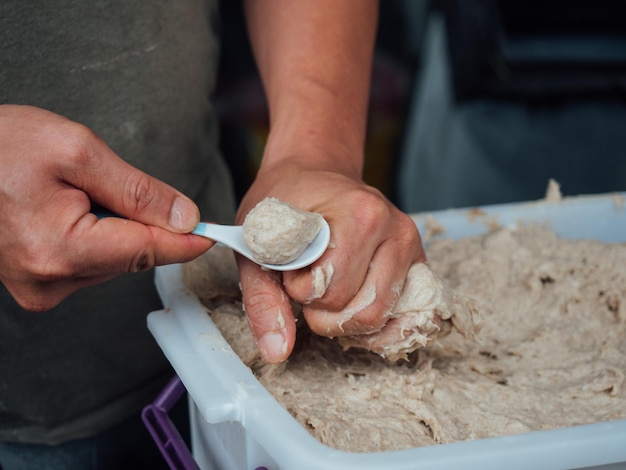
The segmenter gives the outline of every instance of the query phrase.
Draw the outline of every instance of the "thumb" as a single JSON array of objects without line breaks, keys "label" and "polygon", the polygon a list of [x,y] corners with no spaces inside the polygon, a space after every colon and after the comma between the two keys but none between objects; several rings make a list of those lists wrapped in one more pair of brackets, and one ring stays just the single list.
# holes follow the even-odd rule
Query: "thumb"
[{"label": "thumb", "polygon": [[[89,152],[91,156],[84,160],[82,172],[72,171],[66,178],[67,182],[85,191],[95,203],[124,217],[148,225],[156,226],[175,233],[187,233],[192,231],[200,220],[199,210],[194,202],[183,194],[167,184],[145,173],[126,162],[118,156],[100,139],[94,139],[91,144],[94,148]],[[75,175],[80,175],[78,182],[72,179]]]},{"label": "thumb", "polygon": [[242,257],[238,256],[238,260],[241,283],[242,297],[249,324],[263,358],[270,363],[279,363],[287,359],[293,349],[295,343],[296,329],[295,322],[289,298],[283,289],[280,273],[264,270],[257,265]]}]

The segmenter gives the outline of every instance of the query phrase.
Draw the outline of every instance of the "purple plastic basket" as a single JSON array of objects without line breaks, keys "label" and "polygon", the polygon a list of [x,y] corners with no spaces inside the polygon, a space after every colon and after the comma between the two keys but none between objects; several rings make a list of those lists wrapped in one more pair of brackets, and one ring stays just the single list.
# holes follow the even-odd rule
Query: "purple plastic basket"
[{"label": "purple plastic basket", "polygon": [[172,470],[201,470],[188,447],[167,413],[187,391],[178,376],[174,376],[168,383],[152,404],[145,407],[142,412],[142,419],[164,458]]},{"label": "purple plastic basket", "polygon": [[[142,420],[170,468],[174,470],[201,470],[176,427],[167,414],[170,410],[186,392],[184,385],[178,376],[174,376],[168,383],[152,404],[146,406],[142,412]],[[265,467],[258,467],[254,470],[269,470]]]}]

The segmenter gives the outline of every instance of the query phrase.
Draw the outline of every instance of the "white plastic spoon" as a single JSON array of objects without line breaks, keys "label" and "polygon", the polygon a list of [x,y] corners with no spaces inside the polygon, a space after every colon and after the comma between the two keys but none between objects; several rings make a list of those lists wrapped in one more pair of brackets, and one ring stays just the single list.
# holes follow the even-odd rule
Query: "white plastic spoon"
[{"label": "white plastic spoon", "polygon": [[323,223],[319,232],[315,238],[298,258],[286,264],[281,265],[260,263],[254,259],[252,254],[244,240],[242,226],[234,226],[204,223],[199,223],[192,233],[198,235],[208,238],[227,246],[256,263],[268,269],[279,271],[288,271],[297,270],[310,265],[320,258],[327,248],[330,240],[330,228],[327,222],[322,219]]},{"label": "white plastic spoon", "polygon": [[[322,226],[319,232],[315,238],[297,259],[288,263],[279,265],[262,263],[256,261],[246,244],[243,237],[243,230],[242,226],[234,226],[204,223],[200,222],[191,233],[208,238],[227,246],[256,263],[268,269],[279,271],[288,271],[297,270],[309,266],[320,258],[327,248],[330,240],[330,228],[327,222],[322,218]],[[121,217],[107,209],[94,205],[91,210],[99,219],[111,217]]]}]

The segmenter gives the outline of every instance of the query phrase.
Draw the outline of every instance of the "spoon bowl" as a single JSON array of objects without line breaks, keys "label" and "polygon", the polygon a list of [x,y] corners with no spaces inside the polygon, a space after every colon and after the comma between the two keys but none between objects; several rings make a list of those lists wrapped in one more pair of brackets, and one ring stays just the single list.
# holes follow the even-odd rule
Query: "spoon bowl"
[{"label": "spoon bowl", "polygon": [[311,242],[297,259],[285,264],[273,264],[261,263],[255,260],[243,237],[243,230],[242,226],[234,226],[205,223],[199,223],[192,233],[213,240],[231,248],[235,251],[263,267],[271,270],[280,271],[291,271],[300,269],[309,266],[320,258],[327,248],[330,240],[330,227],[323,218],[323,223],[321,228],[315,239]]}]

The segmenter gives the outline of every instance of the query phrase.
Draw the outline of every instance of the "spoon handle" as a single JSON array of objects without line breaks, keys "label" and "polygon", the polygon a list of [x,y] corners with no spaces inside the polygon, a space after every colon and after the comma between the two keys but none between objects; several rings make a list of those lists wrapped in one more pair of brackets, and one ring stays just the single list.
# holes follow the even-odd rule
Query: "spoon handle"
[{"label": "spoon handle", "polygon": [[194,234],[202,236],[221,243],[230,247],[237,251],[242,252],[236,248],[239,246],[245,246],[245,242],[243,238],[242,226],[234,226],[206,223],[200,222],[192,232]]}]

